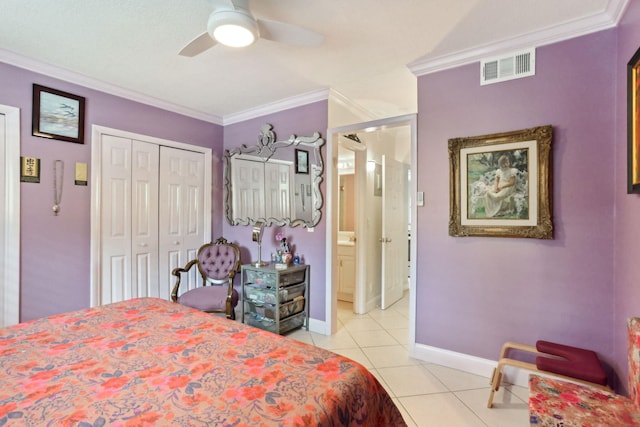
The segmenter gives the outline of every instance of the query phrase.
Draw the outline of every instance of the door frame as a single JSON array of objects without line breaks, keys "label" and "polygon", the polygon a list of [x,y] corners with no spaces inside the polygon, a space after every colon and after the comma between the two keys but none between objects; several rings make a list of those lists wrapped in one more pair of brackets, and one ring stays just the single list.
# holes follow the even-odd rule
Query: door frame
[{"label": "door frame", "polygon": [[90,221],[91,225],[90,264],[90,307],[100,305],[100,297],[101,285],[100,280],[101,266],[101,249],[102,245],[100,229],[101,219],[101,189],[102,135],[106,134],[124,138],[132,139],[159,145],[201,153],[204,155],[204,186],[203,221],[204,225],[203,233],[210,238],[211,232],[211,209],[212,203],[211,199],[212,181],[212,148],[198,146],[154,137],[92,124],[91,173],[91,210]]},{"label": "door frame", "polygon": [[325,257],[327,284],[325,291],[325,333],[329,335],[337,332],[337,229],[339,209],[339,181],[337,165],[338,141],[341,134],[347,133],[370,132],[380,130],[388,127],[409,126],[411,130],[411,169],[412,177],[409,189],[410,194],[414,195],[411,207],[411,215],[412,223],[410,247],[410,289],[409,348],[411,352],[415,345],[416,283],[415,272],[417,226],[417,213],[415,199],[417,192],[417,181],[415,172],[417,168],[417,114],[406,115],[331,128],[327,129],[327,154],[326,187],[327,217],[326,238],[327,244]]},{"label": "door frame", "polygon": [[3,240],[3,251],[4,255],[0,269],[0,278],[3,284],[2,313],[2,326],[7,326],[19,323],[20,309],[20,183],[19,179],[20,173],[19,167],[20,163],[20,108],[0,104],[0,114],[5,115],[5,131],[4,146],[0,146],[0,150],[4,150],[4,197],[2,209],[4,209]]}]

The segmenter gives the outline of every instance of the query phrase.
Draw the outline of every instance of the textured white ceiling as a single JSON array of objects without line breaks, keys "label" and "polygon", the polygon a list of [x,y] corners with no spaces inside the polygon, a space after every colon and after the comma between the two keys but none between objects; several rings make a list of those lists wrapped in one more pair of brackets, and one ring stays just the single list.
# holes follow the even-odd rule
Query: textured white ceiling
[{"label": "textured white ceiling", "polygon": [[417,112],[416,77],[407,65],[456,55],[518,38],[522,40],[540,31],[554,34],[561,27],[579,33],[613,25],[627,0],[253,0],[250,4],[255,17],[293,23],[326,35],[325,42],[319,47],[293,47],[262,40],[247,48],[235,50],[220,45],[192,59],[178,56],[178,51],[193,38],[203,32],[212,7],[208,0],[0,0],[0,61],[18,63],[24,58],[55,66],[133,93],[198,112],[215,122],[253,108],[324,89],[333,89],[377,118]]}]

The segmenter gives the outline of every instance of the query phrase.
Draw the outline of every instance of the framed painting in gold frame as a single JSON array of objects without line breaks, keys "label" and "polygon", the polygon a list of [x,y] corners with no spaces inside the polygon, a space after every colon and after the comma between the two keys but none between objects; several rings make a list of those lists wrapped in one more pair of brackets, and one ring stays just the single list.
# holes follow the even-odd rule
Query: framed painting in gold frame
[{"label": "framed painting in gold frame", "polygon": [[628,145],[627,166],[628,175],[627,194],[640,193],[640,136],[638,131],[640,123],[640,99],[639,95],[640,87],[640,49],[638,49],[628,63],[627,70],[627,123],[628,127],[627,132]]},{"label": "framed painting in gold frame", "polygon": [[553,239],[551,175],[552,126],[548,125],[522,130],[486,135],[448,139],[450,169],[450,211],[449,234],[456,237],[475,236],[512,237],[547,239]]}]

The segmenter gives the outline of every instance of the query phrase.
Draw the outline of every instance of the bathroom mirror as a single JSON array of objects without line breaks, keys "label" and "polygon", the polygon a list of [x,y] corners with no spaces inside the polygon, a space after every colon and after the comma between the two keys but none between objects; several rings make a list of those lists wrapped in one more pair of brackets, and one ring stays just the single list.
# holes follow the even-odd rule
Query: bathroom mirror
[{"label": "bathroom mirror", "polygon": [[320,222],[323,197],[320,189],[324,168],[321,149],[325,142],[318,131],[309,137],[291,135],[288,140],[277,141],[273,126],[268,123],[262,126],[256,146],[244,145],[224,152],[224,180],[225,216],[230,225],[251,225],[259,221],[266,225],[314,227]]}]

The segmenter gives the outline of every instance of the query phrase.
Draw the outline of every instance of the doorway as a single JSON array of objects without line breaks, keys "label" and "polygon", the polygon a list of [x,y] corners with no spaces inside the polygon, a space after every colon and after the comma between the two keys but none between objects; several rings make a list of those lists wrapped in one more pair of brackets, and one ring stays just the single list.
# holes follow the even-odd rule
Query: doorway
[{"label": "doorway", "polygon": [[[345,234],[353,240],[355,263],[354,313],[364,313],[376,307],[384,308],[403,296],[403,291],[409,288],[411,301],[414,296],[415,278],[409,275],[408,266],[409,252],[414,251],[415,241],[409,241],[410,230],[407,226],[411,217],[415,217],[414,208],[409,209],[409,194],[415,194],[415,180],[408,184],[409,171],[415,167],[416,125],[415,114],[399,117],[329,129],[328,136],[327,202],[328,206],[327,241],[327,276],[330,280],[326,295],[327,332],[335,333],[337,326],[337,308],[338,294],[344,295],[344,287],[339,290],[340,274],[344,274],[343,246]],[[349,160],[345,160],[345,149],[353,152],[354,212],[355,220],[354,231],[340,230],[341,192],[346,187],[340,185],[341,176],[346,174],[339,172]],[[399,195],[390,188],[400,175],[406,177],[404,197],[385,203],[385,186],[387,195]],[[398,237],[387,233],[398,233],[398,228],[391,230],[382,223],[394,223],[393,218],[406,217]],[[391,273],[400,274],[402,284],[399,289]],[[384,247],[392,242],[403,246],[399,251],[390,244],[386,255]],[[416,314],[410,301],[411,324]],[[403,207],[400,211],[392,209],[382,209],[385,204],[390,207]],[[403,137],[406,144],[394,143]],[[410,334],[413,338],[413,328],[410,324]],[[396,170],[395,174],[388,173],[391,169]]]},{"label": "doorway", "polygon": [[357,218],[362,206],[367,203],[362,193],[366,187],[366,172],[362,172],[366,167],[366,145],[359,140],[355,134],[343,134],[339,136],[337,160],[338,187],[337,258],[336,264],[338,269],[337,284],[338,300],[351,303],[355,313],[367,311],[360,294],[356,292],[363,281],[365,271],[357,271],[358,267],[362,268],[367,264],[357,261],[362,255],[359,250],[365,243],[357,238],[363,228]]}]

